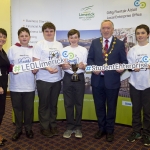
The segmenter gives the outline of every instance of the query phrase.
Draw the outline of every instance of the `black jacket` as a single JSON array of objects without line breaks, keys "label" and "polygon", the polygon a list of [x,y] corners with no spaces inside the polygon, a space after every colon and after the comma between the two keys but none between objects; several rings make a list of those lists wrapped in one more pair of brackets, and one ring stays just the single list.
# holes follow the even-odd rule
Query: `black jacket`
[{"label": "black jacket", "polygon": [[3,87],[3,82],[4,84],[3,77],[3,76],[8,75],[9,71],[10,64],[8,59],[7,55],[3,49],[2,50],[1,52],[0,50],[0,87]]}]

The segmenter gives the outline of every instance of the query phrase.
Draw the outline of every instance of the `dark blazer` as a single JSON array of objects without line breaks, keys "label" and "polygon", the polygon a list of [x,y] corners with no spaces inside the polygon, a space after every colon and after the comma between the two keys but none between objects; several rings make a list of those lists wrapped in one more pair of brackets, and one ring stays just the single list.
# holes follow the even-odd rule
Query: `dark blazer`
[{"label": "dark blazer", "polygon": [[8,77],[9,68],[10,64],[7,56],[4,50],[2,50],[2,53],[0,50],[0,68],[1,72],[0,79],[0,87],[2,87],[4,91],[4,93],[2,94],[0,94],[0,124],[1,124],[3,116],[5,112],[6,95],[7,91]]},{"label": "dark blazer", "polygon": [[1,53],[0,51],[0,68],[2,76],[0,76],[0,87],[3,87],[3,89],[5,85],[6,87],[7,81],[5,81],[5,76],[8,76],[10,63],[9,62],[7,55],[3,49]]},{"label": "dark blazer", "polygon": [[[101,66],[106,63],[103,57],[102,48],[102,43],[100,42],[100,38],[98,38],[93,40],[91,45],[90,48],[87,61],[87,65],[94,65]],[[114,48],[111,53],[111,54],[108,55],[108,59],[107,64],[110,65],[117,63],[123,63],[127,64],[127,60],[126,56],[124,43],[118,39],[116,39],[116,45],[115,43]],[[110,71],[105,71],[104,74],[104,80],[106,88],[111,89],[116,89],[120,87],[120,73],[116,72],[116,70],[112,70]],[[100,75],[96,75],[93,73],[92,72],[91,81],[91,85],[97,87],[99,84],[101,79]],[[108,51],[109,52],[111,47],[114,40],[114,36],[113,38]]]}]

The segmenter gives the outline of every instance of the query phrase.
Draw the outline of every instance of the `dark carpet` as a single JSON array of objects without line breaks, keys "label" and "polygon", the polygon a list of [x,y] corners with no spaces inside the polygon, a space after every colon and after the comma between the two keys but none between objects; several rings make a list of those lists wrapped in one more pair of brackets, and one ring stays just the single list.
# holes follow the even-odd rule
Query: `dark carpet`
[{"label": "dark carpet", "polygon": [[93,134],[97,131],[98,127],[97,122],[82,121],[83,128],[82,130],[83,134],[83,138],[82,139],[78,139],[74,137],[74,134],[71,135],[73,136],[69,139],[64,139],[62,136],[65,129],[66,122],[58,120],[59,135],[51,138],[47,138],[41,135],[39,131],[39,123],[33,123],[33,127],[34,137],[33,139],[27,139],[25,135],[25,131],[21,136],[19,140],[15,142],[11,141],[11,137],[14,132],[15,128],[15,126],[12,122],[12,108],[10,99],[7,100],[6,108],[6,112],[4,117],[3,122],[0,128],[0,134],[4,136],[3,137],[7,139],[6,145],[2,147],[0,147],[0,150],[150,150],[150,148],[143,146],[141,139],[132,143],[126,141],[126,138],[128,135],[132,130],[132,128],[128,126],[118,125],[115,126],[115,131],[114,136],[115,134],[115,139],[114,141],[110,143],[106,142],[105,137],[101,138],[103,139],[97,139],[99,140],[93,138]]}]

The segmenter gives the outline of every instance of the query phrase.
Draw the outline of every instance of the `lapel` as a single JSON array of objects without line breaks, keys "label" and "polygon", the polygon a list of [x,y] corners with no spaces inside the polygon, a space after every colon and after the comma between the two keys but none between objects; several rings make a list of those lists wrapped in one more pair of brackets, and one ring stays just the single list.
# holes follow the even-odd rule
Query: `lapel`
[{"label": "lapel", "polygon": [[[8,58],[4,50],[2,48],[2,52],[0,52],[0,55],[8,64],[9,62]],[[3,51],[3,55],[2,53]]]},{"label": "lapel", "polygon": [[112,45],[114,41],[114,37],[112,37],[112,41],[111,42],[108,50],[107,53],[109,53],[112,47]]},{"label": "lapel", "polygon": [[[103,60],[103,51],[102,51],[102,47],[104,47],[102,46],[103,43],[101,42],[102,41],[102,37],[100,39],[98,43],[99,45],[97,46],[99,48],[98,51],[99,51],[100,48],[100,52],[99,53],[100,53],[101,58]],[[99,56],[99,54],[98,55]]]}]

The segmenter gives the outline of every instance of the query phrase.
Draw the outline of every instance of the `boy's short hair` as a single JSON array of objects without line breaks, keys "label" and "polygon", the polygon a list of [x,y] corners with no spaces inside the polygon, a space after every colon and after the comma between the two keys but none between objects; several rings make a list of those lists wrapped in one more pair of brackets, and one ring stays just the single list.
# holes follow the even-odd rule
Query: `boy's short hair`
[{"label": "boy's short hair", "polygon": [[5,29],[1,28],[0,27],[0,32],[1,34],[6,36],[7,38],[7,33]]},{"label": "boy's short hair", "polygon": [[142,25],[137,26],[135,30],[135,35],[136,33],[136,31],[139,29],[145,29],[145,30],[147,33],[148,35],[150,32],[150,30],[148,26],[144,24],[140,24]]},{"label": "boy's short hair", "polygon": [[54,24],[50,22],[47,22],[43,24],[42,28],[42,32],[44,32],[45,29],[49,28],[50,29],[54,29],[54,33],[56,30],[56,28]]},{"label": "boy's short hair", "polygon": [[30,32],[28,28],[22,27],[18,30],[18,37],[21,33],[22,32],[27,32],[29,35],[30,37]]},{"label": "boy's short hair", "polygon": [[79,31],[75,29],[70,29],[72,30],[68,31],[68,35],[67,33],[69,39],[69,36],[71,36],[75,34],[77,34],[80,39],[80,32]]}]

